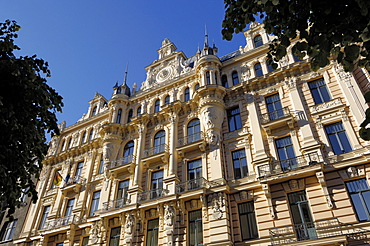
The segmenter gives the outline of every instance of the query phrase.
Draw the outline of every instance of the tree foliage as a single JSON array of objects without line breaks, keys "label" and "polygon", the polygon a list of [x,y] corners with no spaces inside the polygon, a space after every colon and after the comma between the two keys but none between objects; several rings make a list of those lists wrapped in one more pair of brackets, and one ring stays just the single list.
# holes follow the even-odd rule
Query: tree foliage
[{"label": "tree foliage", "polygon": [[344,66],[345,71],[352,71],[357,66],[370,68],[370,0],[345,0],[341,1],[329,0],[225,0],[225,14],[222,33],[224,39],[231,40],[234,33],[238,33],[243,31],[249,23],[256,21],[256,18],[263,20],[264,27],[268,33],[274,34],[277,38],[270,44],[270,48],[268,56],[271,61],[277,61],[287,54],[287,48],[295,38],[300,38],[300,40],[292,46],[292,52],[300,58],[302,58],[307,54],[311,59],[311,66],[314,71],[329,64],[329,59],[333,59]]},{"label": "tree foliage", "polygon": [[9,208],[8,215],[12,214],[16,207],[21,206],[19,198],[25,190],[27,195],[32,197],[34,203],[37,199],[37,193],[34,180],[38,178],[39,173],[42,167],[42,161],[47,150],[45,133],[58,133],[57,119],[55,113],[57,111],[61,112],[62,102],[62,98],[54,89],[47,85],[46,77],[50,77],[50,72],[48,68],[48,63],[39,58],[34,55],[30,57],[26,56],[15,57],[14,51],[21,49],[13,43],[17,36],[17,32],[20,28],[15,21],[6,20],[4,23],[0,23],[0,200],[1,204],[5,204],[5,208]]}]

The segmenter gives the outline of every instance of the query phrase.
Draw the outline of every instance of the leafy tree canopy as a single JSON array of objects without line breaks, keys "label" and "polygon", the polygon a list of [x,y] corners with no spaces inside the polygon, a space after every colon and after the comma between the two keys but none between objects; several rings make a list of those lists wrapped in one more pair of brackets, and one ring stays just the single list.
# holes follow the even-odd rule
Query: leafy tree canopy
[{"label": "leafy tree canopy", "polygon": [[46,77],[50,77],[50,72],[47,63],[34,55],[30,57],[26,56],[15,57],[13,51],[21,49],[13,43],[17,36],[16,32],[21,28],[15,22],[7,20],[3,23],[0,23],[0,204],[5,204],[5,208],[9,208],[8,215],[12,214],[16,208],[21,205],[20,198],[23,192],[32,197],[34,203],[37,199],[37,193],[34,180],[38,178],[39,173],[42,167],[42,161],[47,150],[45,133],[59,133],[57,124],[56,111],[60,112],[63,105],[61,96],[52,88],[46,84]]},{"label": "leafy tree canopy", "polygon": [[270,44],[269,56],[270,62],[279,60],[287,54],[287,48],[295,38],[301,38],[298,42],[293,45],[292,52],[302,59],[307,54],[311,59],[311,66],[314,71],[329,64],[329,59],[332,58],[342,65],[346,71],[352,71],[356,66],[365,67],[369,70],[370,66],[370,0],[342,0],[342,1],[330,0],[225,0],[225,16],[223,22],[222,34],[224,39],[231,40],[234,33],[238,33],[243,31],[249,23],[256,21],[256,18],[263,20],[264,27],[268,33],[274,34],[277,38]]}]

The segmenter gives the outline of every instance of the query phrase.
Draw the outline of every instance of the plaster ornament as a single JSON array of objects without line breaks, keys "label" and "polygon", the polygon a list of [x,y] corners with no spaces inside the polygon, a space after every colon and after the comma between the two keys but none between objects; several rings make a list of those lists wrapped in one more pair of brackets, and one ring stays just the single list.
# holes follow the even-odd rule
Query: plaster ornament
[{"label": "plaster ornament", "polygon": [[245,66],[246,67],[242,67],[242,81],[244,82],[250,79],[251,74],[250,71],[249,67]]},{"label": "plaster ornament", "polygon": [[220,192],[219,194],[215,196],[212,200],[212,211],[213,211],[212,215],[214,219],[221,219],[223,215],[222,208],[224,208],[224,198],[222,194]]},{"label": "plaster ornament", "polygon": [[174,207],[170,205],[166,205],[165,208],[165,213],[164,217],[165,225],[169,227],[173,226],[174,222],[175,215],[175,211]]},{"label": "plaster ornament", "polygon": [[134,216],[132,214],[128,214],[126,218],[125,231],[127,235],[131,235],[133,232],[133,228],[135,220]]},{"label": "plaster ornament", "polygon": [[92,244],[96,244],[98,243],[100,238],[101,238],[101,230],[102,224],[100,220],[98,221],[97,221],[93,224],[90,235],[90,240],[89,245]]},{"label": "plaster ornament", "polygon": [[159,71],[156,76],[156,81],[160,83],[165,81],[171,78],[172,76],[173,71],[172,67],[168,66],[164,68]]}]

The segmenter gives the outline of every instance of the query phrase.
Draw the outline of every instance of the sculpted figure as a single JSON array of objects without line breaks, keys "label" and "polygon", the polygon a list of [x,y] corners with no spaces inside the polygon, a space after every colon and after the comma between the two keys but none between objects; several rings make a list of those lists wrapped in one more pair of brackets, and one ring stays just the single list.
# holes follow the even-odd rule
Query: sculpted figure
[{"label": "sculpted figure", "polygon": [[132,214],[128,214],[130,215],[127,215],[126,220],[126,224],[125,226],[126,230],[126,234],[131,235],[133,231],[134,222],[134,218]]},{"label": "sculpted figure", "polygon": [[165,208],[165,214],[164,218],[166,226],[172,226],[174,222],[175,214],[175,212],[173,206],[167,205]]}]

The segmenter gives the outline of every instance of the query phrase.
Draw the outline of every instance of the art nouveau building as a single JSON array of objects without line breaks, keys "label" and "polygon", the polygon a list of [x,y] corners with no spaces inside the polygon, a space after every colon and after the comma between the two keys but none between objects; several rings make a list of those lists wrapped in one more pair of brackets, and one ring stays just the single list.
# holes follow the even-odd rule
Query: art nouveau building
[{"label": "art nouveau building", "polygon": [[[203,49],[188,58],[182,52],[177,52],[174,44],[167,39],[162,42],[158,59],[146,67],[147,77],[140,87],[129,90],[125,83],[115,86],[113,95],[109,100],[97,93],[90,103],[89,111],[75,124],[67,127],[61,124],[61,135],[52,140],[38,186],[40,201],[31,205],[20,236],[14,243],[20,245],[41,245],[50,246],[73,245],[139,245],[143,246],[164,245],[184,246],[219,245],[367,245],[370,226],[370,145],[358,137],[359,124],[363,121],[366,107],[362,94],[368,90],[369,74],[361,68],[350,74],[334,63],[316,72],[311,71],[307,60],[299,60],[290,53],[280,63],[276,71],[266,64],[266,53],[270,39],[260,24],[253,24],[245,34],[247,45],[226,56],[217,57],[217,47],[208,45],[207,37]],[[58,187],[53,181],[58,172],[65,179]]]}]

